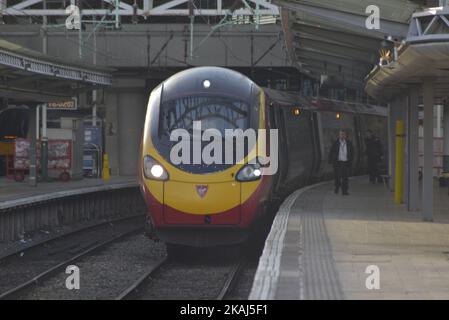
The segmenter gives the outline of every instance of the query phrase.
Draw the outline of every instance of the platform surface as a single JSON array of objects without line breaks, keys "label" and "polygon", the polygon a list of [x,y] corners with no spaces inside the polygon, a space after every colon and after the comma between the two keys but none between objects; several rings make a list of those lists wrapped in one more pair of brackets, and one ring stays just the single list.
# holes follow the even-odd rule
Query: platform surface
[{"label": "platform surface", "polygon": [[131,186],[137,186],[137,182],[136,177],[123,177],[115,176],[106,182],[101,179],[95,179],[87,178],[80,180],[74,180],[66,182],[55,181],[51,182],[39,182],[35,188],[31,186],[26,182],[17,182],[1,177],[0,180],[0,208],[16,203],[21,203],[27,200],[33,201],[44,197],[48,198],[55,197],[60,197],[66,195],[70,195],[77,192],[92,192],[96,190],[111,188]]},{"label": "platform surface", "polygon": [[[279,210],[261,256],[249,299],[449,299],[449,197],[447,188],[440,188],[435,184],[435,205],[434,222],[423,222],[420,212],[408,212],[404,205],[395,205],[393,199],[393,194],[382,185],[370,185],[365,177],[350,179],[350,196],[334,195],[333,183],[323,183],[297,191],[287,198]],[[373,284],[372,272],[366,273],[368,266],[375,266],[379,271],[379,289],[367,289],[366,282],[369,276],[369,284]]]}]

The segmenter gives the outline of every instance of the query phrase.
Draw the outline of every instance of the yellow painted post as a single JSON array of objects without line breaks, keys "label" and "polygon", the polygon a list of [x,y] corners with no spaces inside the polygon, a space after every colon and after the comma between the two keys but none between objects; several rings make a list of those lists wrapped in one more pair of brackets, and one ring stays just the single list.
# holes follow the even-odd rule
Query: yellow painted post
[{"label": "yellow painted post", "polygon": [[110,178],[109,161],[108,156],[109,155],[105,154],[103,156],[103,163],[102,178],[104,181],[108,181]]},{"label": "yellow painted post", "polygon": [[400,204],[402,203],[403,191],[404,159],[404,137],[405,139],[404,130],[404,123],[401,119],[396,122],[396,146],[395,151],[396,155],[395,172],[395,193],[394,197],[395,203]]}]

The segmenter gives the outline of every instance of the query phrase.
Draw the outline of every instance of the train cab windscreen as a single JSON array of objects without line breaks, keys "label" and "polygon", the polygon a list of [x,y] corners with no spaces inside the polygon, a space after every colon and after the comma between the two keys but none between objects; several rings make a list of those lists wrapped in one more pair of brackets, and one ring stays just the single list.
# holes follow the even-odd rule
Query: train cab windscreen
[{"label": "train cab windscreen", "polygon": [[181,98],[165,102],[162,106],[161,110],[160,133],[169,136],[172,131],[176,129],[184,129],[190,132],[193,132],[193,121],[201,121],[201,130],[204,131],[208,129],[218,129],[224,138],[226,129],[241,129],[246,130],[249,126],[249,109],[247,104],[241,101],[235,100],[231,98],[212,96],[198,96],[196,97],[189,97]]},{"label": "train cab windscreen", "polygon": [[[234,130],[239,129],[245,131],[251,127],[250,105],[245,102],[229,97],[225,97],[213,95],[209,96],[190,96],[169,100],[161,104],[160,112],[158,134],[159,142],[163,145],[172,147],[180,141],[170,141],[170,137],[175,130],[180,130],[187,133],[192,144],[195,139],[201,139],[201,151],[212,141],[219,140],[222,148],[222,158],[220,162],[207,165],[203,163],[189,164],[184,163],[177,165],[181,169],[193,173],[199,173],[214,172],[226,169],[232,165],[225,163],[225,152],[226,144],[232,143],[235,147],[235,139],[227,134],[228,129]],[[168,155],[167,148],[163,148],[167,151],[160,150],[166,160]],[[245,144],[245,156],[248,151],[248,145]],[[205,131],[213,136],[204,137]],[[195,136],[194,128],[196,131],[199,136]],[[190,152],[193,152],[191,147]]]}]

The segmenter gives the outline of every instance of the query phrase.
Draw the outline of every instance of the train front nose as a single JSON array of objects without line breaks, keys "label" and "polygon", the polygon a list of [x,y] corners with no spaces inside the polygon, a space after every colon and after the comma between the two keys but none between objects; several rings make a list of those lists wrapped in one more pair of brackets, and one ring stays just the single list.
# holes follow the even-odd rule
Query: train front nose
[{"label": "train front nose", "polygon": [[210,183],[202,182],[191,182],[167,181],[164,186],[164,199],[163,214],[164,222],[169,225],[183,224],[194,225],[238,225],[241,220],[241,213],[240,204],[241,194],[240,185],[237,181],[217,182]]}]

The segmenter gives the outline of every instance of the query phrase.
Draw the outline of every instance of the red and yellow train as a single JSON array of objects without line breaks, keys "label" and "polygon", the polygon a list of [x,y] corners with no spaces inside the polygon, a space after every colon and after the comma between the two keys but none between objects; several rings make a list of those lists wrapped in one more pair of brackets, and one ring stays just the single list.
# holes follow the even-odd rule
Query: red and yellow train
[{"label": "red and yellow train", "polygon": [[[347,131],[355,146],[354,174],[362,173],[365,165],[362,152],[364,145],[362,133],[369,128],[385,140],[386,110],[382,107],[359,104],[351,104],[325,99],[307,99],[297,95],[260,87],[241,73],[218,67],[199,67],[183,71],[169,78],[152,91],[149,99],[141,150],[139,176],[142,192],[148,207],[148,226],[154,236],[172,245],[207,246],[234,244],[245,241],[257,226],[258,221],[268,214],[267,207],[272,201],[283,197],[297,188],[332,176],[332,169],[326,160],[331,143],[336,139],[339,130],[343,128]],[[182,129],[194,138],[194,121],[201,121],[203,130],[214,129],[224,137],[227,129],[278,129],[278,142],[257,134],[257,145],[263,137],[270,144],[278,145],[278,168],[274,175],[263,175],[261,166],[250,162],[257,154],[256,144],[245,143],[244,162],[233,153],[231,162],[209,163],[190,161],[185,163],[174,162],[171,156],[173,148],[178,141],[170,141],[173,130]],[[205,147],[204,141],[200,142],[201,150],[195,149],[193,140],[188,157],[191,161]],[[223,144],[236,142],[223,139]]]}]

